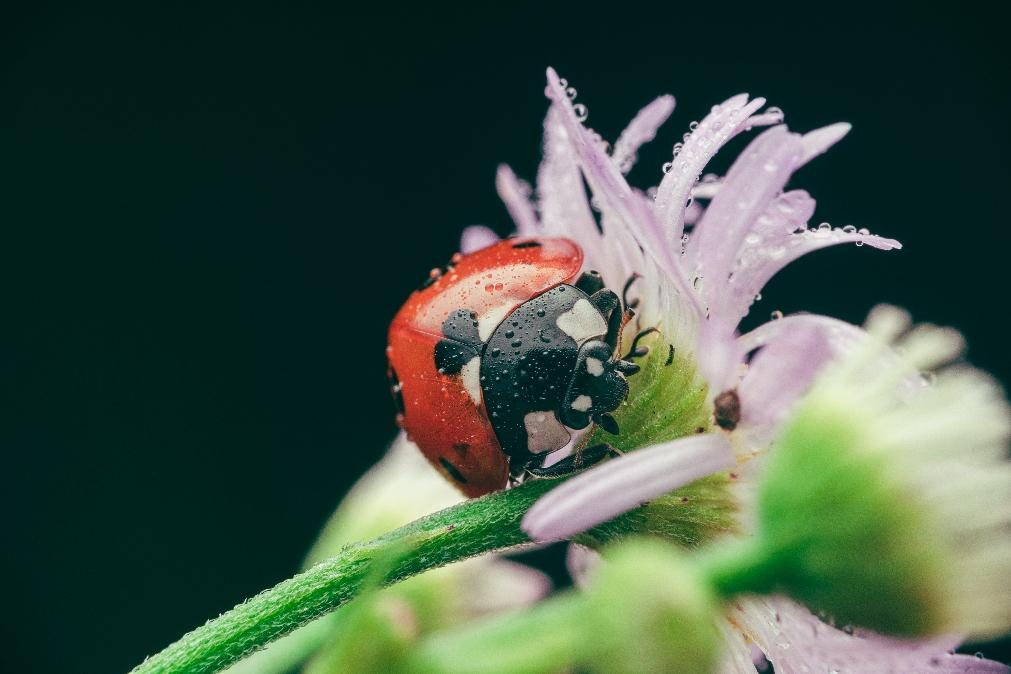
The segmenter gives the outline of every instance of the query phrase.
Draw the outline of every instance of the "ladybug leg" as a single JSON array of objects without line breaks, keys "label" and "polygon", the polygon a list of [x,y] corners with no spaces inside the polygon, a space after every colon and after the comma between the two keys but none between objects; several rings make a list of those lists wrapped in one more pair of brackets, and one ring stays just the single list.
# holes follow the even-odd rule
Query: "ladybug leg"
[{"label": "ladybug leg", "polygon": [[527,470],[528,474],[535,478],[542,479],[552,479],[566,476],[593,465],[608,457],[622,455],[620,451],[608,444],[602,443],[579,450],[573,454],[547,468],[531,468]]},{"label": "ladybug leg", "polygon": [[649,352],[649,346],[639,346],[638,342],[644,337],[650,334],[659,332],[658,328],[654,327],[649,327],[636,334],[629,351],[623,358],[624,361],[629,361],[634,358],[638,358],[645,357]]},{"label": "ladybug leg", "polygon": [[625,284],[622,291],[622,302],[623,306],[629,309],[633,309],[637,307],[639,303],[639,298],[628,299],[628,293],[631,287],[637,279],[641,278],[641,275],[637,273],[633,273],[628,279]]}]

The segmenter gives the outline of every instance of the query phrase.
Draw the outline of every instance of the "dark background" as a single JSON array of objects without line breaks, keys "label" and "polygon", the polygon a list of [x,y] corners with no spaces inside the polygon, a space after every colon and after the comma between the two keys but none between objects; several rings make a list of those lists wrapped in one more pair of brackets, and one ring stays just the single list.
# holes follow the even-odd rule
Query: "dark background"
[{"label": "dark background", "polygon": [[[858,321],[882,299],[909,307],[919,319],[955,324],[967,333],[974,362],[1011,381],[1005,334],[1009,106],[1003,28],[982,11],[844,7],[739,11],[670,2],[655,6],[519,5],[453,11],[424,7],[405,12],[384,3],[372,15],[289,6],[179,10],[168,5],[25,8],[0,15],[0,290],[2,317],[0,429],[4,582],[0,670],[117,673],[239,600],[292,574],[321,523],[350,483],[380,455],[394,431],[384,378],[384,331],[393,311],[429,269],[453,253],[461,226],[482,222],[507,232],[509,221],[492,188],[495,164],[505,161],[532,178],[539,155],[545,65],[553,65],[578,88],[592,126],[612,140],[636,110],[661,92],[678,96],[676,115],[632,176],[643,187],[656,183],[674,141],[712,105],[741,90],[768,97],[800,131],[843,119],[856,126],[844,143],[802,171],[795,182],[819,198],[817,219],[866,227],[906,243],[899,254],[846,247],[808,257],[771,283],[753,314],[808,309]],[[982,650],[1006,658],[999,644]]]}]

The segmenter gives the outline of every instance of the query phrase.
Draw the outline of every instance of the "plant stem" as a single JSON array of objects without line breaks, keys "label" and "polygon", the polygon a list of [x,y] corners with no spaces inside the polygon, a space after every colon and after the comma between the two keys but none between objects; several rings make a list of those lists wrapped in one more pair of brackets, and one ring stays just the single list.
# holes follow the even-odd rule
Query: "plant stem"
[{"label": "plant stem", "polygon": [[333,557],[259,594],[184,636],[134,669],[133,674],[201,674],[219,671],[269,643],[334,610],[354,597],[368,573],[371,562],[392,546],[403,546],[410,551],[400,556],[386,577],[386,583],[390,584],[428,570],[483,553],[512,547],[530,542],[519,526],[522,517],[533,502],[559,482],[555,480],[531,480],[519,487],[466,502],[433,514],[367,543],[349,546]]}]

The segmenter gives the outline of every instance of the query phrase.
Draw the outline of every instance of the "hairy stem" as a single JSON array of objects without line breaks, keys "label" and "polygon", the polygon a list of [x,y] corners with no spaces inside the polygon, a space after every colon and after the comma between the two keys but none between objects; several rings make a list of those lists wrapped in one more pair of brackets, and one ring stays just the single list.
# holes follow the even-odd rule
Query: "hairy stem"
[{"label": "hairy stem", "polygon": [[387,575],[385,582],[390,584],[428,570],[483,553],[512,547],[530,542],[520,528],[520,520],[531,504],[555,485],[557,481],[531,480],[517,488],[469,501],[433,514],[372,541],[346,547],[337,555],[259,594],[184,636],[134,669],[134,674],[174,673],[206,673],[219,671],[269,643],[334,610],[355,596],[367,575],[372,562],[392,546],[402,546],[409,552],[400,556]]}]

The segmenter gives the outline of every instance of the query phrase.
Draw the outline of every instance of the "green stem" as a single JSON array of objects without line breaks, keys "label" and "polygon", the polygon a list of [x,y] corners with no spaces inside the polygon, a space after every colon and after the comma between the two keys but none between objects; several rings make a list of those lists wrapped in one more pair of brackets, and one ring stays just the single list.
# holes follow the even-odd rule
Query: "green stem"
[{"label": "green stem", "polygon": [[728,600],[741,593],[764,594],[773,592],[783,576],[789,556],[781,555],[772,547],[755,538],[735,541],[699,556],[698,563],[708,583],[718,595]]},{"label": "green stem", "polygon": [[199,674],[219,671],[269,643],[334,610],[354,597],[367,575],[371,562],[392,544],[404,545],[411,550],[399,559],[385,579],[390,584],[428,570],[483,553],[513,547],[530,541],[519,526],[523,515],[537,499],[557,484],[557,480],[532,480],[516,488],[466,502],[431,515],[367,543],[345,547],[339,554],[259,594],[184,636],[134,669],[133,674]]}]

